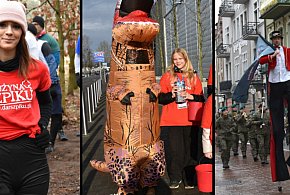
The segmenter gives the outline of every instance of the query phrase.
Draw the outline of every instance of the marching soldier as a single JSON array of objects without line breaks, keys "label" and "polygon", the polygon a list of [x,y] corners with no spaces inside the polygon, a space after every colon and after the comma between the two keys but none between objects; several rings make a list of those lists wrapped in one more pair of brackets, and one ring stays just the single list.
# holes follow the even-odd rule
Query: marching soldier
[{"label": "marching soldier", "polygon": [[236,127],[236,125],[233,119],[228,115],[228,111],[226,107],[225,106],[222,110],[222,117],[219,118],[216,122],[216,130],[218,138],[220,141],[221,153],[221,157],[224,169],[228,169],[229,167],[228,162],[229,164],[230,154],[230,150],[232,146],[233,134],[234,130]]},{"label": "marching soldier", "polygon": [[[234,156],[238,156],[238,151],[239,139],[239,135],[237,125],[233,132],[233,139],[232,150],[234,154]],[[234,121],[235,122],[236,122],[237,114],[237,110],[233,109],[236,108],[237,104],[234,104],[231,106],[232,110],[231,115],[230,115]]]},{"label": "marching soldier", "polygon": [[241,107],[237,117],[236,120],[237,125],[238,129],[239,138],[241,142],[241,150],[243,158],[246,158],[247,145],[248,139],[248,132],[249,130],[247,126],[246,126],[248,118],[247,114],[244,110],[245,107]]},{"label": "marching soldier", "polygon": [[269,164],[268,160],[267,159],[267,158],[270,153],[270,117],[269,110],[267,109],[265,109],[265,113],[264,116],[263,121],[265,125],[264,124],[265,135],[264,133],[265,147],[265,153],[264,160],[265,164]]},{"label": "marching soldier", "polygon": [[249,140],[251,145],[252,151],[252,155],[255,162],[259,161],[258,160],[258,153],[259,145],[257,137],[257,133],[260,129],[260,125],[264,124],[263,123],[263,122],[259,115],[258,116],[258,112],[254,112],[254,110],[251,110],[251,113],[249,121],[248,119],[247,127],[249,127],[249,134],[248,132]]}]

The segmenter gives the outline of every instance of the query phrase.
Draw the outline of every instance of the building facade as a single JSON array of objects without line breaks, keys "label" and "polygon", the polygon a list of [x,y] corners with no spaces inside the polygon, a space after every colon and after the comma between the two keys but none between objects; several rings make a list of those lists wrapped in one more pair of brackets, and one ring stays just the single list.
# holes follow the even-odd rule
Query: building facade
[{"label": "building facade", "polygon": [[[256,42],[259,34],[264,35],[264,20],[260,19],[260,11],[259,13],[260,0],[224,0],[219,9],[219,21],[216,25],[218,37],[216,35],[216,49],[217,87],[217,94],[225,95],[225,102],[218,101],[216,105],[229,105],[234,103],[231,101],[232,94],[236,86],[243,75],[252,63],[256,57]],[[258,93],[253,95],[252,100],[250,97],[248,104],[253,103],[254,96],[257,96],[255,101],[262,98],[259,91],[263,91],[263,89],[257,85],[253,85]],[[258,75],[256,78],[261,80]],[[258,83],[263,81],[257,81]]]},{"label": "building facade", "polygon": [[[212,41],[212,0],[199,0],[200,3],[201,17],[202,45],[202,52],[199,51],[198,40],[197,5],[198,1],[187,1],[185,0],[173,1],[174,3],[170,0],[163,1],[159,1],[159,9],[162,8],[158,13],[162,13],[162,23],[160,20],[161,18],[155,15],[155,18],[159,18],[160,28],[161,28],[159,36],[162,36],[162,39],[157,39],[155,46],[158,47],[160,45],[159,41],[162,42],[163,47],[161,52],[157,47],[156,51],[156,65],[162,69],[156,70],[157,74],[162,74],[165,70],[171,63],[171,55],[173,50],[178,47],[186,49],[191,60],[195,70],[200,74],[202,69],[203,78],[208,78],[209,67],[212,62],[212,54],[213,50]],[[202,68],[198,65],[198,61],[200,54],[202,57]],[[163,64],[159,59],[163,59]]]}]

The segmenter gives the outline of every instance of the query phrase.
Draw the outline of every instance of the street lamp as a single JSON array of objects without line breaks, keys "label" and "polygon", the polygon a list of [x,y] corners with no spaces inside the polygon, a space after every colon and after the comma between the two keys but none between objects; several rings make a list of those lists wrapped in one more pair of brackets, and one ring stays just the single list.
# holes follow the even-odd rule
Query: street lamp
[{"label": "street lamp", "polygon": [[253,99],[253,109],[255,112],[255,96],[256,90],[252,85],[250,89],[249,90],[249,91],[252,95]]},{"label": "street lamp", "polygon": [[184,1],[182,0],[181,1],[175,2],[172,7],[163,17],[163,26],[164,42],[164,47],[165,63],[165,67],[168,67],[167,56],[167,46],[166,31],[166,18],[173,10],[173,9],[177,7],[177,5],[184,3]]}]

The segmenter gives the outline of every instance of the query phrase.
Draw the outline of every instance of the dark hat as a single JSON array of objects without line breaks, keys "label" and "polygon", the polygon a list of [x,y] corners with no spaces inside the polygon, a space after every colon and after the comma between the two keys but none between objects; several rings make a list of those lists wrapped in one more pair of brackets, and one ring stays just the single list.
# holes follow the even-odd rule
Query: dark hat
[{"label": "dark hat", "polygon": [[283,38],[283,37],[281,33],[279,32],[281,31],[273,31],[271,34],[270,40],[271,39],[272,41],[273,38],[280,37],[282,40]]},{"label": "dark hat", "polygon": [[37,34],[37,30],[35,26],[31,23],[29,23],[28,26],[28,31],[29,31],[34,35],[36,36]]},{"label": "dark hat", "polygon": [[33,19],[33,22],[35,22],[39,24],[43,29],[44,27],[44,19],[43,18],[39,16],[35,16]]},{"label": "dark hat", "polygon": [[226,106],[222,107],[221,110],[222,112],[226,111],[228,107]]}]

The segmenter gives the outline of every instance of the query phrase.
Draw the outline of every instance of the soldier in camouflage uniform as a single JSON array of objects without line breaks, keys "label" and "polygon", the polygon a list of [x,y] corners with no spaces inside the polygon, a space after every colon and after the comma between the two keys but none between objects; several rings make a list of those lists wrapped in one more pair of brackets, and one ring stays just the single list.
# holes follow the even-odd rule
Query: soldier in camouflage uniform
[{"label": "soldier in camouflage uniform", "polygon": [[252,151],[252,155],[255,162],[258,161],[258,157],[259,145],[257,137],[257,134],[260,130],[260,125],[264,124],[263,123],[263,122],[259,115],[258,116],[258,112],[251,112],[250,118],[249,119],[247,123],[247,127],[249,127],[249,133],[248,131],[249,140],[251,145]]},{"label": "soldier in camouflage uniform", "polygon": [[270,142],[269,137],[269,133],[267,132],[266,123],[268,127],[270,125],[269,122],[270,122],[268,117],[266,115],[268,114],[263,113],[263,118],[262,115],[262,104],[260,104],[258,108],[260,109],[256,112],[256,117],[258,122],[257,123],[257,127],[254,128],[257,130],[257,139],[259,146],[259,155],[261,160],[261,164],[263,165],[268,163],[267,159],[268,151],[268,147]]},{"label": "soldier in camouflage uniform", "polygon": [[[232,133],[233,134],[233,138],[232,149],[234,156],[238,156],[238,152],[239,138],[238,130],[237,125],[236,127]],[[234,109],[236,108],[237,104],[234,104],[231,106],[232,110],[232,111],[230,115],[231,117],[234,121],[236,124],[237,110]]]},{"label": "soldier in camouflage uniform", "polygon": [[[215,121],[217,121],[222,115],[222,110],[227,107],[221,107],[216,115],[216,117]],[[215,142],[217,147],[218,147],[220,153],[221,151],[220,140],[218,136],[216,136]]]},{"label": "soldier in camouflage uniform", "polygon": [[248,139],[248,132],[249,130],[247,126],[246,126],[248,118],[246,117],[248,117],[245,111],[244,110],[245,107],[241,107],[239,112],[236,118],[236,122],[238,129],[239,138],[241,142],[241,150],[243,158],[246,158],[247,145]]},{"label": "soldier in camouflage uniform", "polygon": [[270,153],[270,116],[268,108],[267,110],[266,108],[264,112],[263,123],[264,124],[263,127],[265,132],[264,136],[265,152],[264,160],[264,164],[269,164],[268,159],[267,161],[267,157]]},{"label": "soldier in camouflage uniform", "polygon": [[228,114],[228,112],[226,108],[223,109],[222,117],[219,118],[216,122],[216,130],[218,138],[219,140],[220,138],[221,152],[221,157],[223,164],[223,168],[225,169],[229,168],[229,165],[228,165],[230,157],[230,152],[232,145],[233,135],[232,133],[236,127],[236,125],[234,121]]}]

